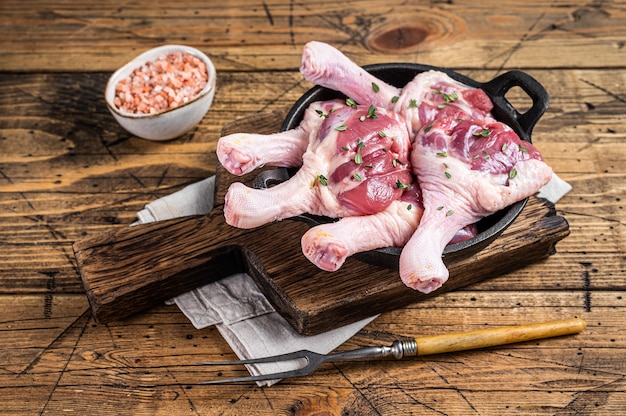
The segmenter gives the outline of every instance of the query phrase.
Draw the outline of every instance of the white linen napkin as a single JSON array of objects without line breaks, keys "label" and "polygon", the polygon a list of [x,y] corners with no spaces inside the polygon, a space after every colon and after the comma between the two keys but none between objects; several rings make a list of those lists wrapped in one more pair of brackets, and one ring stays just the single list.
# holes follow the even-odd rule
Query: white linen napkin
[{"label": "white linen napkin", "polygon": [[551,180],[545,185],[539,191],[536,195],[538,198],[542,198],[547,200],[553,203],[555,203],[572,190],[572,186],[568,183],[559,177],[554,173]]},{"label": "white linen napkin", "polygon": [[[276,312],[256,285],[250,276],[242,273],[231,276],[203,286],[173,298],[169,303],[175,303],[197,329],[214,325],[240,359],[256,358],[286,353],[304,349],[324,354],[330,352],[357,333],[363,327],[376,318],[375,316],[320,334],[312,336],[301,335],[294,330],[283,317]],[[188,186],[177,192],[149,203],[144,209],[137,213],[138,224],[190,215],[205,215],[213,208],[215,177],[211,177]],[[572,189],[570,185],[554,174],[552,180],[540,190],[537,196],[555,203]],[[246,366],[252,375],[267,374],[292,370],[301,364],[292,362],[259,364]],[[270,386],[281,380],[257,381],[258,386]]]}]

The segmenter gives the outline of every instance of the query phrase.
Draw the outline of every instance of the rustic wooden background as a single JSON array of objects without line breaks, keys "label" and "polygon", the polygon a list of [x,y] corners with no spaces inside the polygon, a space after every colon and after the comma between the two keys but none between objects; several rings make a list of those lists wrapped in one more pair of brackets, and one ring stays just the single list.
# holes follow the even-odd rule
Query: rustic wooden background
[{"label": "rustic wooden background", "polygon": [[[626,410],[626,246],[625,242],[626,110],[626,3],[622,1],[395,1],[296,2],[290,1],[88,2],[3,0],[0,4],[0,372],[0,413],[9,415],[112,414],[181,414],[506,415],[618,415]],[[551,106],[536,128],[533,139],[557,174],[573,185],[573,191],[557,203],[557,212],[568,220],[572,234],[557,245],[557,253],[544,262],[380,316],[340,348],[391,342],[395,338],[575,317],[585,318],[590,326],[580,335],[486,350],[389,362],[376,361],[327,365],[310,377],[285,381],[268,389],[251,385],[203,386],[198,383],[216,375],[193,364],[200,360],[234,358],[229,347],[213,328],[196,330],[174,306],[160,306],[121,322],[99,325],[92,320],[70,247],[77,239],[131,223],[144,204],[215,173],[215,143],[224,124],[255,113],[288,108],[309,86],[297,71],[303,44],[312,39],[332,43],[358,63],[413,62],[452,68],[478,80],[488,80],[509,69],[523,69],[541,82],[551,95]],[[109,74],[141,51],[165,43],[181,43],[200,48],[212,58],[218,70],[218,91],[212,108],[195,130],[171,142],[155,143],[129,136],[110,116],[101,97]],[[520,109],[526,105],[524,94],[512,91],[510,99]]]}]

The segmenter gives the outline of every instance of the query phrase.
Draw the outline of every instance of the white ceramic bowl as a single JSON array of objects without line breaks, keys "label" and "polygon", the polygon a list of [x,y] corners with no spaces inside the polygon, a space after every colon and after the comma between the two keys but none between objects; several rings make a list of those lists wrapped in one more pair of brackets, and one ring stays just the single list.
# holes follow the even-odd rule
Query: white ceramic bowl
[{"label": "white ceramic bowl", "polygon": [[[178,137],[192,129],[202,119],[209,109],[212,103],[216,87],[216,70],[211,60],[202,52],[194,48],[181,45],[163,45],[149,50],[139,55],[112,74],[108,81],[105,91],[105,99],[107,106],[114,117],[124,129],[136,136],[146,139],[159,141],[168,140]],[[201,59],[206,65],[208,73],[208,82],[204,89],[190,101],[176,108],[153,114],[134,114],[121,110],[114,105],[115,88],[119,81],[126,78],[137,68],[147,62],[156,60],[161,56],[173,52],[187,52]]]}]

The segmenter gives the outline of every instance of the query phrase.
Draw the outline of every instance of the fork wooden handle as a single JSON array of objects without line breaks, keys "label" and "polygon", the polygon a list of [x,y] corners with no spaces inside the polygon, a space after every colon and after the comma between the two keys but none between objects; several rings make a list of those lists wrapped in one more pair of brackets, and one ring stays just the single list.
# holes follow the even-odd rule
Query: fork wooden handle
[{"label": "fork wooden handle", "polygon": [[417,355],[425,355],[467,350],[501,345],[532,340],[579,333],[586,327],[586,322],[578,318],[525,325],[484,329],[465,332],[416,338],[417,350]]}]

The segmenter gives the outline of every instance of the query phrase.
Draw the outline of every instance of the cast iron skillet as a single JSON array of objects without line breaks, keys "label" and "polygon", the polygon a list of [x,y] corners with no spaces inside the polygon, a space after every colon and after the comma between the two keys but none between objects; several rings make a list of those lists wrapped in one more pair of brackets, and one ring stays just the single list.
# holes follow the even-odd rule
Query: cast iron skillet
[{"label": "cast iron skillet", "polygon": [[[385,63],[364,66],[363,68],[378,78],[396,87],[403,87],[419,73],[431,70],[443,71],[453,79],[469,86],[483,89],[490,97],[494,105],[492,113],[496,119],[508,125],[524,140],[531,142],[531,134],[534,127],[547,109],[549,101],[548,94],[542,85],[528,74],[518,71],[511,71],[500,75],[488,82],[481,83],[451,70],[425,65],[409,63]],[[498,237],[518,216],[526,204],[527,198],[481,220],[478,224],[478,233],[474,238],[447,246],[443,254],[445,260],[466,258],[480,251]],[[316,86],[307,91],[294,105],[288,113],[281,127],[281,131],[293,129],[299,125],[305,111],[313,102],[346,97],[342,93],[320,86]],[[372,264],[397,270],[401,248],[388,247],[357,254],[353,257]],[[289,178],[296,171],[284,168],[278,168],[274,170],[265,171],[256,178],[254,186],[258,188],[266,188]],[[512,87],[519,87],[532,99],[532,106],[524,113],[518,112],[504,96]],[[314,226],[335,220],[325,217],[304,214],[293,218]]]}]

